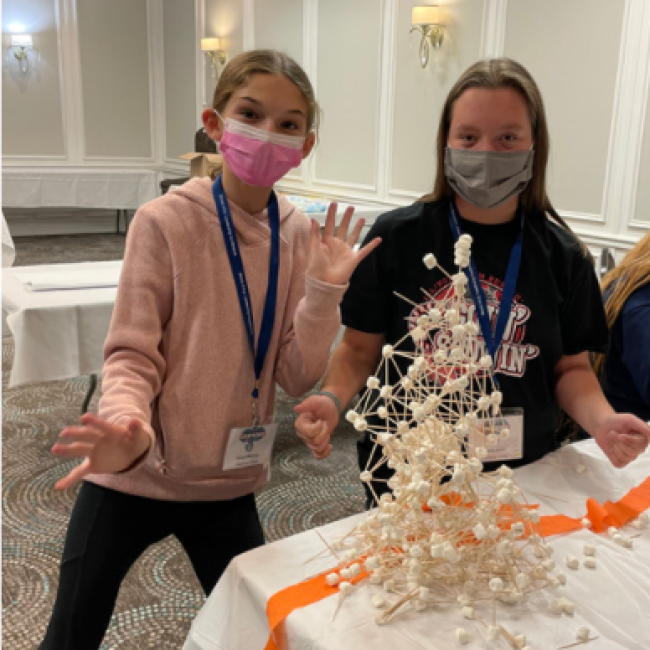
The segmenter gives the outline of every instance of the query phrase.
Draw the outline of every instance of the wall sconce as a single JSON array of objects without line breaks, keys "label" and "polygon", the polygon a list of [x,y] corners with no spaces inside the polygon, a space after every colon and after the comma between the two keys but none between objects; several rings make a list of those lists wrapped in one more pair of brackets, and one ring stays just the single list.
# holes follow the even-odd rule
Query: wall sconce
[{"label": "wall sconce", "polygon": [[226,52],[220,48],[219,38],[201,38],[201,50],[209,56],[213,70],[213,78],[217,80],[218,74],[218,67],[217,60],[222,66],[226,61]]},{"label": "wall sconce", "polygon": [[433,48],[439,48],[442,43],[444,35],[444,29],[440,22],[440,10],[438,6],[419,6],[412,9],[412,26],[411,32],[416,31],[420,32],[421,36],[421,40],[419,52],[421,67],[424,68],[428,64],[429,58],[429,41]]},{"label": "wall sconce", "polygon": [[26,76],[29,69],[28,49],[35,51],[32,45],[32,37],[28,34],[11,34],[11,46],[7,49],[12,51],[17,61],[21,75]]}]

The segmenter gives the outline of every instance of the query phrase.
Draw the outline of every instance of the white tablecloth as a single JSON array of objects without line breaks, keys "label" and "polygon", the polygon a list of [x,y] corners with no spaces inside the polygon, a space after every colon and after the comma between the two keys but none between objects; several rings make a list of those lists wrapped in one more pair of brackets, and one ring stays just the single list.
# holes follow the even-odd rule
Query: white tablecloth
[{"label": "white tablecloth", "polygon": [[[600,639],[584,647],[600,650],[648,650],[650,643],[650,529],[638,531],[628,526],[624,531],[637,535],[632,551],[617,545],[605,534],[598,535],[586,530],[549,538],[558,570],[567,574],[567,585],[554,592],[543,590],[519,605],[499,605],[496,618],[509,632],[526,635],[528,644],[535,650],[553,650],[575,642],[578,627],[587,626]],[[193,623],[183,650],[263,650],[269,633],[265,610],[268,598],[280,590],[337,564],[331,557],[303,563],[325,548],[315,531],[308,531],[234,558]],[[463,619],[458,606],[438,606],[419,614],[407,606],[383,627],[373,622],[379,611],[371,604],[371,596],[382,588],[361,582],[346,599],[332,623],[337,595],[293,612],[284,622],[285,648],[296,650],[458,650],[455,628],[466,627],[473,638],[465,649],[508,649],[506,641],[490,642],[477,622]],[[586,498],[592,496],[601,502],[617,500],[650,475],[650,451],[624,470],[615,470],[592,440],[563,448],[532,465],[516,470],[515,478],[529,502],[540,504],[540,514],[560,513],[575,517],[584,515]],[[583,560],[584,543],[596,546],[597,569],[570,570],[563,565],[568,552]],[[329,543],[345,534],[366,514],[361,514],[318,529]],[[577,605],[574,617],[553,615],[546,604],[563,594]],[[588,467],[583,475],[574,470],[578,462]]]},{"label": "white tablecloth", "polygon": [[107,334],[117,290],[117,287],[42,291],[28,291],[17,276],[52,272],[54,277],[62,271],[93,274],[121,268],[122,261],[47,265],[6,269],[2,278],[2,306],[7,315],[7,324],[15,339],[15,355],[10,377],[9,388],[32,381],[55,380],[100,372],[103,364],[103,345]]},{"label": "white tablecloth", "polygon": [[3,212],[2,215],[2,267],[11,267],[15,259],[15,246],[9,230]]},{"label": "white tablecloth", "polygon": [[2,205],[6,207],[23,208],[66,207],[108,209],[129,209],[134,210],[159,195],[158,172],[146,169],[54,167],[4,167],[2,171],[3,187]]}]

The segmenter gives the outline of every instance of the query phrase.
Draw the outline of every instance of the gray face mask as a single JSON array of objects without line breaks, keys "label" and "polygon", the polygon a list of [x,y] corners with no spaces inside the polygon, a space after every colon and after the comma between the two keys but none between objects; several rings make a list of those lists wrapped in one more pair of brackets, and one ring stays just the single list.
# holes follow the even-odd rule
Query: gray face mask
[{"label": "gray face mask", "polygon": [[496,207],[524,190],[532,177],[534,149],[512,152],[480,151],[447,148],[445,151],[445,174],[453,190],[464,199],[477,207],[486,209]]}]

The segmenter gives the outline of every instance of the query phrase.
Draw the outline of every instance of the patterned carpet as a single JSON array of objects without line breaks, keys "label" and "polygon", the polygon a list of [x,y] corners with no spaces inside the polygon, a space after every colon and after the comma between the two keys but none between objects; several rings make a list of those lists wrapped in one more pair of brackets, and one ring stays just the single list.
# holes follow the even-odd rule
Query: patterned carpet
[{"label": "patterned carpet", "polygon": [[[13,389],[6,388],[13,357],[13,339],[3,338],[2,357],[2,453],[3,472],[2,647],[14,650],[37,649],[48,621],[57,588],[59,562],[68,519],[77,491],[55,492],[52,485],[68,471],[72,465],[58,461],[48,452],[61,428],[76,421],[89,379],[84,377],[57,382],[37,383]],[[364,499],[356,465],[355,433],[346,422],[340,426],[331,458],[323,462],[315,461],[293,433],[293,406],[296,402],[280,392],[276,413],[280,425],[272,467],[272,480],[256,497],[268,542],[362,511]],[[181,649],[191,622],[204,599],[188,560],[175,539],[169,538],[148,550],[136,563],[123,584],[111,623],[101,648],[105,650]],[[118,259],[123,255],[124,235],[86,235],[82,236],[33,237],[16,239],[17,265]],[[91,403],[91,410],[97,406],[98,392]]]}]

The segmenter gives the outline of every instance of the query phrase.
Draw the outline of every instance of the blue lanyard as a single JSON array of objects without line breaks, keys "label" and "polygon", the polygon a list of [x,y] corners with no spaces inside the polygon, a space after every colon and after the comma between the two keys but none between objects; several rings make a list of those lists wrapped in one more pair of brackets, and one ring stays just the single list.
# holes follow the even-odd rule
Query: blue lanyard
[{"label": "blue lanyard", "polygon": [[271,232],[271,249],[268,285],[257,349],[255,345],[255,332],[251,300],[232,218],[227,199],[223,190],[221,174],[214,182],[212,189],[223,233],[229,260],[238,295],[241,310],[254,360],[254,368],[256,381],[252,396],[256,401],[259,394],[258,390],[259,382],[270,342],[275,316],[279,270],[279,210],[276,195],[272,190],[268,205],[268,213]]},{"label": "blue lanyard", "polygon": [[[477,309],[479,322],[486,346],[496,369],[497,353],[502,341],[509,317],[514,296],[521,263],[524,222],[524,212],[520,211],[520,230],[511,252],[506,274],[494,335],[492,331],[486,296],[480,282],[476,266],[473,257],[470,261],[470,266],[464,269],[469,281],[471,294]],[[449,202],[449,221],[456,242],[463,232],[453,198]]]}]

